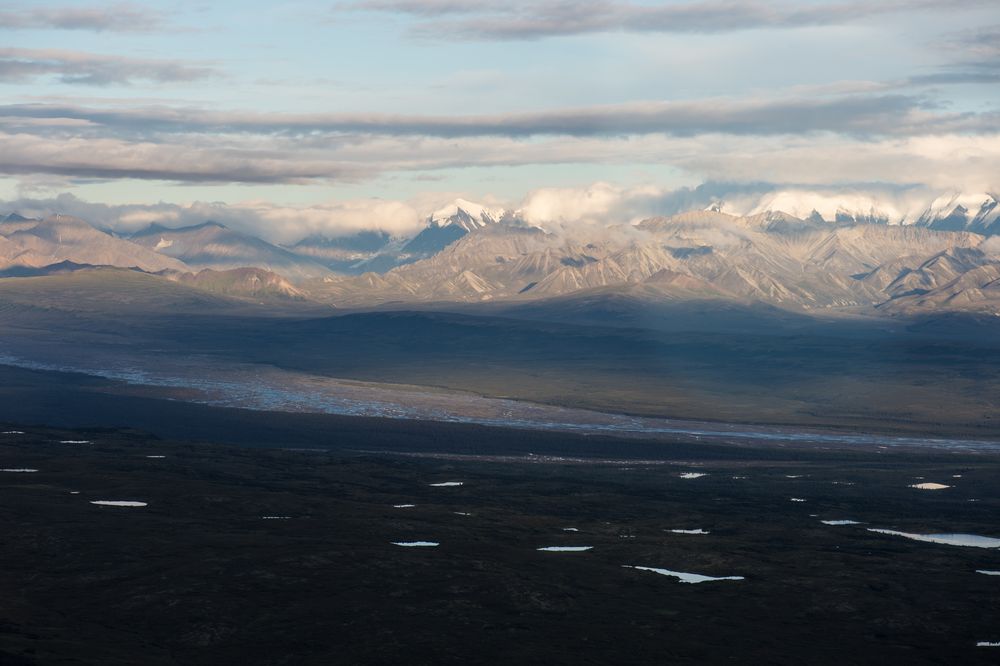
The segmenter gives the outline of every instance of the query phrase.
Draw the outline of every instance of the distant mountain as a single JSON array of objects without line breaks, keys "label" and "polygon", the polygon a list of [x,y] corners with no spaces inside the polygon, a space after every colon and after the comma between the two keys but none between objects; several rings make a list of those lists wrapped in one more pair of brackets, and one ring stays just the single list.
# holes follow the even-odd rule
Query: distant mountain
[{"label": "distant mountain", "polygon": [[1000,207],[997,194],[974,194],[972,195],[954,195],[941,197],[934,201],[917,221],[916,224],[942,230],[964,230],[989,235],[1000,235]]},{"label": "distant mountain", "polygon": [[[153,226],[127,240],[111,236],[75,218],[55,217],[38,221],[10,215],[0,221],[0,278],[66,272],[93,266],[135,267],[202,290],[253,299],[307,300],[342,307],[369,307],[390,304],[458,304],[562,302],[564,314],[582,308],[605,313],[624,306],[632,317],[685,303],[734,304],[759,311],[761,305],[786,311],[845,311],[886,314],[944,311],[1000,314],[1000,283],[993,277],[1000,264],[1000,236],[988,235],[997,223],[997,199],[945,198],[900,218],[901,203],[875,205],[867,198],[838,204],[831,221],[817,199],[775,196],[745,215],[730,214],[724,201],[704,209],[646,219],[636,224],[561,226],[556,234],[528,224],[516,214],[459,201],[431,215],[422,232],[407,240],[372,231],[340,238],[310,237],[286,249],[212,222],[178,229]],[[811,211],[804,217],[766,207],[781,202]]]},{"label": "distant mountain", "polygon": [[929,195],[922,191],[901,191],[897,192],[779,189],[754,197],[736,197],[733,201],[719,200],[712,202],[707,208],[720,212],[743,216],[780,212],[799,219],[845,225],[871,224],[919,226],[948,231],[970,231],[985,235],[1000,234],[1000,198],[997,193],[970,192],[951,192],[939,195]]},{"label": "distant mountain", "polygon": [[632,227],[605,228],[574,239],[521,225],[497,224],[477,228],[432,257],[394,269],[383,275],[338,279],[324,285],[317,296],[335,303],[356,306],[396,302],[448,302],[529,301],[592,294],[606,300],[614,293],[647,303],[711,300],[766,304],[792,310],[864,309],[895,299],[915,288],[906,284],[917,279],[918,271],[936,271],[937,278],[922,278],[931,286],[1000,259],[1000,245],[971,232],[942,231],[923,227],[860,223],[831,224],[773,212],[740,217],[709,210],[646,220]]},{"label": "distant mountain", "polygon": [[432,213],[428,219],[428,226],[446,227],[450,226],[460,228],[466,232],[470,232],[497,223],[510,214],[507,210],[500,208],[491,208],[462,199],[456,199],[454,202]]},{"label": "distant mountain", "polygon": [[88,264],[80,264],[69,261],[64,261],[42,267],[22,266],[13,266],[6,269],[0,270],[0,278],[21,277],[36,277],[54,275],[62,275],[84,270],[88,270],[104,268],[114,268],[109,266],[96,266]]},{"label": "distant mountain", "polygon": [[504,222],[521,223],[515,213],[499,208],[492,208],[457,198],[454,202],[432,213],[427,219],[427,226],[412,238],[394,246],[390,244],[370,257],[355,265],[355,272],[370,272],[384,273],[394,268],[426,259],[434,256],[457,241],[470,232]]},{"label": "distant mountain", "polygon": [[64,262],[96,266],[134,267],[149,272],[166,270],[185,271],[189,269],[179,260],[165,256],[125,239],[118,238],[99,230],[82,220],[70,216],[58,215],[39,220],[26,218],[19,215],[7,215],[0,223],[0,267],[7,268],[18,266],[38,268]]},{"label": "distant mountain", "polygon": [[351,235],[332,238],[321,235],[309,236],[285,248],[297,255],[305,257],[322,264],[334,272],[343,273],[357,273],[364,272],[358,265],[389,249],[394,240],[388,233],[376,230],[367,230]]},{"label": "distant mountain", "polygon": [[155,224],[130,236],[131,241],[159,254],[176,258],[192,268],[222,270],[249,267],[257,267],[279,274],[292,281],[298,281],[330,275],[330,269],[310,257],[302,256],[251,235],[230,229],[221,224],[212,221],[197,225],[178,228],[171,228]]}]

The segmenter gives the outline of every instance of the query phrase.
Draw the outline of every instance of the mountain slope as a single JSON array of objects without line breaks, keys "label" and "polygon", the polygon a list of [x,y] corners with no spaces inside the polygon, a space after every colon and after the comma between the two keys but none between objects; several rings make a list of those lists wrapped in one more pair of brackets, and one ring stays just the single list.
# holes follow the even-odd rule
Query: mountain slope
[{"label": "mountain slope", "polygon": [[913,290],[933,288],[1000,256],[1000,244],[986,244],[982,235],[909,226],[873,224],[828,225],[783,214],[757,215],[745,218],[712,211],[697,211],[676,216],[649,219],[633,227],[606,228],[597,233],[586,229],[575,239],[520,225],[494,224],[473,230],[432,257],[397,268],[378,277],[346,278],[323,285],[321,297],[341,305],[368,305],[391,302],[467,302],[552,299],[574,294],[615,292],[654,301],[726,299],[736,302],[761,302],[792,310],[869,308]]},{"label": "mountain slope", "polygon": [[279,274],[293,281],[298,281],[331,275],[329,268],[310,258],[301,256],[251,235],[236,231],[214,222],[208,222],[198,225],[173,229],[156,224],[131,236],[130,240],[152,251],[181,260],[187,265],[196,269],[224,270],[247,267],[256,267]]},{"label": "mountain slope", "polygon": [[389,250],[393,239],[388,233],[376,230],[368,230],[347,236],[331,238],[321,235],[309,236],[286,248],[293,253],[319,263],[338,273],[358,273],[363,271],[359,266],[380,253]]},{"label": "mountain slope", "polygon": [[166,270],[187,271],[186,265],[177,259],[165,256],[127,240],[118,238],[99,230],[82,220],[70,216],[57,215],[40,220],[29,219],[18,216],[9,216],[0,223],[0,266],[5,268],[13,266],[43,267],[62,262],[81,264],[138,268],[150,272]]}]

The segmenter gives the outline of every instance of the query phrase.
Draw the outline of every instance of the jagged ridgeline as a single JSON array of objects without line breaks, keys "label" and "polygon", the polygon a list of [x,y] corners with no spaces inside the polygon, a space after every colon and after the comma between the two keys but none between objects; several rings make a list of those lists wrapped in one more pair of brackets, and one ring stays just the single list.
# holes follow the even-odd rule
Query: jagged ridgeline
[{"label": "jagged ridgeline", "polygon": [[947,195],[928,201],[883,201],[860,195],[837,197],[778,191],[749,201],[713,201],[703,209],[626,223],[533,224],[520,213],[458,200],[431,215],[420,232],[404,239],[375,229],[338,237],[313,235],[284,247],[214,222],[178,228],[157,224],[125,237],[100,229],[83,220],[59,215],[34,220],[12,213],[0,222],[0,276],[25,277],[112,267],[136,269],[189,287],[239,297],[309,301],[343,307],[364,307],[389,303],[521,303],[552,300],[562,307],[606,307],[609,302],[636,304],[693,301],[760,303],[788,310],[855,310],[886,314],[944,310],[1000,314],[1000,207],[994,195]]}]

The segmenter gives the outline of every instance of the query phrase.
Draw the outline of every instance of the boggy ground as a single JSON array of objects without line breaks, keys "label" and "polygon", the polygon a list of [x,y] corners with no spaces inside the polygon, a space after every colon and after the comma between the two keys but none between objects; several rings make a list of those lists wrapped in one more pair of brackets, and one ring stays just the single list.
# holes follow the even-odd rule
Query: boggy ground
[{"label": "boggy ground", "polygon": [[[966,532],[1000,537],[1000,462],[996,458],[899,452],[742,451],[732,457],[662,444],[656,457],[603,461],[590,444],[590,461],[561,461],[517,451],[526,434],[493,429],[490,449],[515,452],[510,457],[428,456],[420,452],[365,454],[344,450],[289,450],[175,442],[124,429],[63,430],[1,423],[24,434],[0,434],[0,468],[28,468],[38,472],[0,472],[0,664],[31,664],[648,663],[997,663],[1000,648],[976,647],[978,641],[1000,641],[1000,578],[976,573],[977,569],[1000,570],[1000,551],[923,543],[867,531],[868,526],[914,532]],[[648,566],[745,580],[691,584],[622,565]],[[139,508],[96,506],[94,500],[134,500],[149,503]],[[537,547],[593,546],[580,553],[538,552]],[[954,486],[937,492],[908,488],[921,480]],[[392,541],[439,541],[435,548],[399,548]],[[830,526],[820,520],[862,520],[862,525]],[[672,533],[673,529],[704,529],[708,535]],[[458,480],[462,486],[429,485]]]}]

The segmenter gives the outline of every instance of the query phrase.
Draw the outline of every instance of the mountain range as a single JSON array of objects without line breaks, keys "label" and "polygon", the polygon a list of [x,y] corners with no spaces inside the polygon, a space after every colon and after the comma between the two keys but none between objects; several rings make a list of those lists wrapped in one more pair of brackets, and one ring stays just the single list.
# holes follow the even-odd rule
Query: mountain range
[{"label": "mountain range", "polygon": [[380,231],[364,231],[345,237],[310,236],[287,248],[213,222],[174,229],[157,224],[125,237],[103,231],[81,219],[58,215],[36,220],[12,214],[0,220],[0,276],[11,277],[83,270],[96,266],[130,268],[194,288],[242,298],[312,301],[338,307],[363,308],[393,304],[522,304],[551,301],[567,312],[653,308],[658,303],[705,302],[767,305],[786,311],[857,312],[888,315],[950,310],[1000,315],[1000,209],[996,195],[950,195],[904,208],[898,201],[881,202],[868,196],[826,200],[824,195],[787,191],[731,202],[716,199],[702,209],[625,224],[564,224],[553,230],[527,222],[521,213],[458,200],[429,216],[425,227],[411,238],[399,238]]}]

